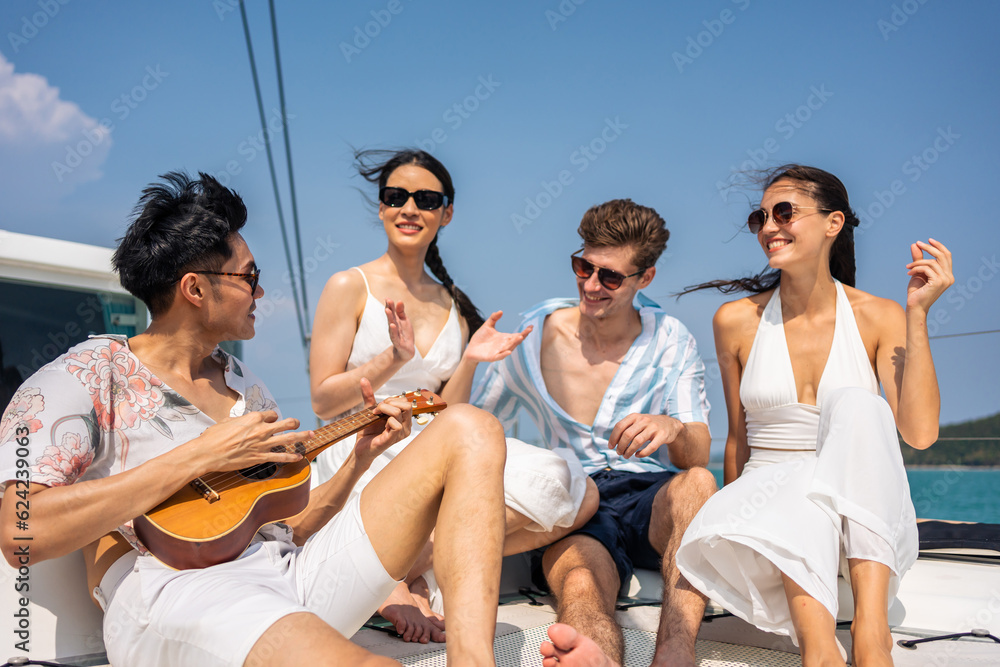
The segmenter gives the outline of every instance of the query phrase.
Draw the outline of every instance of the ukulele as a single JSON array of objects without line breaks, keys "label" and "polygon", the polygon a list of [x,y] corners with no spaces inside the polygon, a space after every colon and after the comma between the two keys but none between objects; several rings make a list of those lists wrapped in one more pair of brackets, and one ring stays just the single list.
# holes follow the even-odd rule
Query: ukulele
[{"label": "ukulele", "polygon": [[[201,568],[233,560],[245,550],[260,527],[298,514],[307,506],[310,494],[310,461],[330,445],[387,417],[372,407],[337,420],[314,431],[314,437],[283,449],[304,455],[301,460],[291,463],[263,463],[239,470],[210,473],[195,479],[153,509],[133,520],[135,533],[153,555],[169,566],[178,569]],[[438,412],[448,406],[441,398],[428,390],[418,390],[402,396],[411,403],[413,415]]]}]

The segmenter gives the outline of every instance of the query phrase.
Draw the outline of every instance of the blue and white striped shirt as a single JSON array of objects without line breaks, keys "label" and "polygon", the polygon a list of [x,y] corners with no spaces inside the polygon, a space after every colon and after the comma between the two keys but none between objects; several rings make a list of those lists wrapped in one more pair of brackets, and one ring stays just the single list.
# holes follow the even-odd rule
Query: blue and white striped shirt
[{"label": "blue and white striped shirt", "polygon": [[635,472],[653,472],[678,469],[669,462],[668,447],[662,446],[650,457],[624,459],[608,447],[608,438],[617,422],[632,413],[669,415],[683,422],[708,422],[709,406],[705,390],[704,365],[698,353],[695,340],[686,327],[645,296],[638,294],[636,301],[643,329],[631,346],[603,397],[593,426],[578,422],[566,413],[545,390],[540,361],[542,330],[545,319],[554,310],[578,306],[578,299],[549,299],[527,311],[520,329],[533,324],[534,332],[507,358],[491,364],[472,395],[471,402],[496,415],[507,429],[512,425],[520,408],[524,408],[537,426],[547,448],[568,447],[574,451],[588,474],[606,468]]}]

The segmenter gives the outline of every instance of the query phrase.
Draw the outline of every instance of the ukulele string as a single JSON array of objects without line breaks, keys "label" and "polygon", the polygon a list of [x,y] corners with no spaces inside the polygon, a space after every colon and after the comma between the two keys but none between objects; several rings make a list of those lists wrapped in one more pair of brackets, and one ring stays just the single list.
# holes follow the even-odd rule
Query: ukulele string
[{"label": "ukulele string", "polygon": [[[376,406],[359,412],[317,429],[313,438],[303,441],[305,455],[319,448],[343,438],[379,420],[385,416],[376,412]],[[199,478],[214,491],[218,493],[240,486],[247,477],[239,470],[205,474]],[[418,392],[412,392],[403,396],[412,401],[417,397],[423,400],[423,395]],[[254,468],[260,466],[274,465],[279,467],[285,464],[280,462],[264,462],[247,468]],[[284,451],[291,454],[296,450],[284,446]]]},{"label": "ukulele string", "polygon": [[[375,408],[369,408],[316,430],[314,437],[301,442],[305,449],[303,455],[309,454],[316,449],[347,436],[356,431],[377,421],[382,416],[376,416]],[[247,478],[240,470],[202,474],[200,479],[215,491],[220,492],[237,487]],[[259,464],[255,464],[241,470],[269,465],[282,466],[284,462],[264,462]],[[291,449],[287,446],[283,446],[284,453],[295,453],[294,444]]]}]

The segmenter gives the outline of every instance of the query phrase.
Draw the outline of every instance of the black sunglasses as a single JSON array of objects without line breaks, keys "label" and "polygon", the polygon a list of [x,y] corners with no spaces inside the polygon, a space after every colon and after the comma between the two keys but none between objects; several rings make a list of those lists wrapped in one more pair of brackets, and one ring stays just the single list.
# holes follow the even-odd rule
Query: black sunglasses
[{"label": "black sunglasses", "polygon": [[190,273],[227,276],[238,277],[244,279],[250,287],[252,295],[256,290],[258,285],[261,272],[260,268],[255,268],[252,272],[248,273],[217,272],[215,271],[191,271]]},{"label": "black sunglasses", "polygon": [[444,205],[447,205],[448,197],[443,193],[431,190],[419,190],[412,193],[402,188],[396,187],[382,187],[379,192],[379,200],[388,207],[397,208],[404,206],[411,196],[418,209],[428,211],[437,209]]},{"label": "black sunglasses", "polygon": [[[796,206],[789,202],[780,202],[773,205],[770,215],[778,225],[785,225],[792,221],[792,217],[796,211],[808,209],[826,212],[832,212],[832,210],[823,208],[813,207],[804,207]],[[769,215],[765,209],[759,208],[749,214],[747,222],[748,227],[751,233],[757,234],[763,227],[766,223]]]},{"label": "black sunglasses", "polygon": [[600,284],[607,289],[612,291],[616,290],[621,286],[625,279],[639,275],[645,272],[645,268],[632,274],[624,275],[613,270],[597,266],[574,253],[571,257],[572,266],[573,270],[577,277],[585,280],[589,278],[596,269]]}]

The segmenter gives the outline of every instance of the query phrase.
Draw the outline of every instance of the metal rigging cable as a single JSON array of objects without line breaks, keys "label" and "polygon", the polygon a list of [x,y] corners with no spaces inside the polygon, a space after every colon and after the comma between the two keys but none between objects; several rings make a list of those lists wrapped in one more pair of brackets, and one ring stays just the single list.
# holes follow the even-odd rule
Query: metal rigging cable
[{"label": "metal rigging cable", "polygon": [[[298,264],[303,308],[302,317],[305,325],[306,337],[310,330],[308,310],[308,303],[297,205],[297,201],[288,126],[287,122],[282,125],[284,139],[292,210],[293,226],[298,254]],[[281,65],[277,31],[274,0],[269,0],[270,15],[280,104],[282,118],[287,120],[285,98],[283,84],[283,74]]]},{"label": "metal rigging cable", "polygon": [[[296,271],[292,259],[287,237],[287,233],[276,175],[270,141],[264,141],[271,179],[274,192],[282,240],[295,303],[296,316],[305,355],[308,360],[308,319],[303,314],[306,304],[305,299],[300,299],[298,287],[295,278]],[[252,75],[261,127],[263,135],[267,139],[268,133],[258,77],[246,13],[244,0],[240,0],[239,4]],[[282,113],[284,118],[284,106],[282,102]]]},{"label": "metal rigging cable", "polygon": [[929,336],[929,339],[938,339],[969,336],[974,335],[992,334],[995,333],[1000,333],[1000,330],[987,330],[983,331],[965,332],[964,333]]}]

